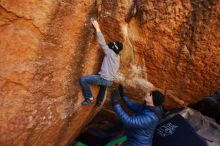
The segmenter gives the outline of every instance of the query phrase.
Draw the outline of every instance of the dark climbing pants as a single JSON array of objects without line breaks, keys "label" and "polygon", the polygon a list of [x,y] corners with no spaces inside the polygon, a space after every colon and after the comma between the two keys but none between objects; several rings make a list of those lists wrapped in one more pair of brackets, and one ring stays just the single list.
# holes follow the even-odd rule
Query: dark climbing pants
[{"label": "dark climbing pants", "polygon": [[80,84],[82,85],[84,96],[85,98],[89,98],[93,96],[90,89],[89,85],[100,85],[100,89],[98,97],[98,99],[102,101],[104,97],[106,88],[108,87],[106,86],[111,86],[113,82],[114,81],[110,81],[105,79],[101,77],[99,76],[101,75],[93,75],[89,76],[84,76],[80,78]]}]

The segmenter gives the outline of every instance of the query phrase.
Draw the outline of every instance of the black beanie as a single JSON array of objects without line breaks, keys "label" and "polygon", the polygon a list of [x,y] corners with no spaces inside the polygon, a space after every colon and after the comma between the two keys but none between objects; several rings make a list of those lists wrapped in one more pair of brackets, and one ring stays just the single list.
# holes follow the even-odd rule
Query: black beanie
[{"label": "black beanie", "polygon": [[159,91],[152,91],[152,96],[153,102],[155,106],[161,106],[164,101],[164,95]]},{"label": "black beanie", "polygon": [[113,50],[116,54],[120,54],[119,53],[123,48],[123,44],[121,42],[117,41],[115,42],[110,42],[108,45],[109,48]]}]

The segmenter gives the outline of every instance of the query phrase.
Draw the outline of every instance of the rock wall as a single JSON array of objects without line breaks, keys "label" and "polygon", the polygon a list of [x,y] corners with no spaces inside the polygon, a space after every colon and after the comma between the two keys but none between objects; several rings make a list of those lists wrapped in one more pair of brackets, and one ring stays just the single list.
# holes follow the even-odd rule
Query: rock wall
[{"label": "rock wall", "polygon": [[[125,78],[124,83],[128,89],[134,84],[134,79],[143,79],[166,94],[165,108],[171,108],[193,103],[209,95],[219,88],[220,80],[220,50],[219,45],[220,27],[220,2],[216,0],[201,0],[165,1],[151,0],[147,2],[143,0],[138,1],[116,0],[48,0],[44,1],[34,0],[0,0],[0,7],[0,120],[0,145],[68,145],[76,137],[80,130],[92,117],[99,110],[93,106],[81,107],[80,103],[83,99],[79,82],[79,76],[98,73],[103,55],[97,42],[95,34],[90,22],[90,17],[97,17],[107,42],[114,40],[121,40],[124,44],[124,49],[121,54],[121,63],[120,74]],[[136,90],[129,90],[128,94],[139,95]],[[97,88],[93,88],[94,94],[97,92]]]},{"label": "rock wall", "polygon": [[220,51],[219,34],[220,36],[219,24],[220,26],[219,17],[219,1],[198,0],[170,1],[159,1],[153,0],[148,2],[142,1],[138,1],[131,6],[128,15],[119,17],[128,21],[128,25],[125,21],[120,20],[122,31],[127,47],[122,56],[124,62],[125,68],[131,63],[142,67],[146,74],[140,75],[143,77],[166,94],[166,107],[174,107],[196,102],[203,97],[210,95],[219,88],[220,77],[220,59],[219,55]]}]

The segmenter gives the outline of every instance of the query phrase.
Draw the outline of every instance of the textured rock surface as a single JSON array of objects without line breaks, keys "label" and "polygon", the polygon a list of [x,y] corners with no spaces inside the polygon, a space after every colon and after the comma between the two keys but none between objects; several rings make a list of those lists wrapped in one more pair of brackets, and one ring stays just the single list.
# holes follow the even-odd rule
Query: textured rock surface
[{"label": "textured rock surface", "polygon": [[[122,53],[121,75],[126,77],[125,83],[128,93],[132,95],[139,94],[136,90],[129,90],[135,83],[134,79],[146,79],[149,86],[153,85],[167,94],[165,107],[170,108],[184,105],[195,102],[219,89],[220,79],[220,46],[219,41],[220,33],[220,2],[216,0],[207,0],[161,1],[151,0],[146,3],[144,0],[137,1],[117,0],[48,0],[44,1],[34,0],[0,0],[0,120],[0,145],[68,145],[80,130],[92,117],[96,110],[93,106],[89,107],[81,107],[82,95],[78,80],[80,76],[98,72],[103,55],[99,49],[94,32],[89,20],[93,16],[98,17],[102,29],[107,41],[114,40],[119,40],[123,42],[125,48]],[[94,93],[98,90],[94,87]]]}]

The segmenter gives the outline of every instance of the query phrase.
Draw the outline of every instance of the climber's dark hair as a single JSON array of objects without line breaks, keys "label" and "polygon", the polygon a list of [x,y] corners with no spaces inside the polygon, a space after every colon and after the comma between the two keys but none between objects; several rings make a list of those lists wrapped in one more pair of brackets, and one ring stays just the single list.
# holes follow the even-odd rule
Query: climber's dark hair
[{"label": "climber's dark hair", "polygon": [[113,50],[116,54],[119,54],[120,52],[123,48],[123,44],[121,42],[117,41],[113,42],[110,42],[108,45],[109,48]]}]

